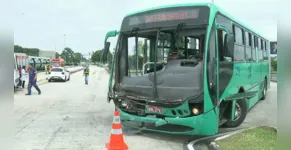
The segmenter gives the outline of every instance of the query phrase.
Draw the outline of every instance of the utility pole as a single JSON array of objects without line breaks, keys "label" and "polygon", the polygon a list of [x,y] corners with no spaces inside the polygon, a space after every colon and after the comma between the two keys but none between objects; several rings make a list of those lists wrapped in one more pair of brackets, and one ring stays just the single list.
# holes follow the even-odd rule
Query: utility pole
[{"label": "utility pole", "polygon": [[[64,34],[64,51],[66,47],[66,34]],[[65,62],[68,63],[68,58],[67,60],[68,57],[66,52],[65,57]]]},{"label": "utility pole", "polygon": [[66,34],[64,34],[64,48],[66,48]]}]

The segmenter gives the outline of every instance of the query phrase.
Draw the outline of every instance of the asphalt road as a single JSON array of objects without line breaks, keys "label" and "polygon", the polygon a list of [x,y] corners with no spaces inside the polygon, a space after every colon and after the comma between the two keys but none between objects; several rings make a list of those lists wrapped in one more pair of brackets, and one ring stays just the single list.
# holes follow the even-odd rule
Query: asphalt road
[{"label": "asphalt road", "polygon": [[[90,69],[91,74],[89,78],[89,85],[84,85],[84,79],[81,72],[76,73],[71,76],[71,80],[65,83],[61,82],[49,83],[41,85],[42,95],[37,95],[36,90],[33,90],[34,95],[30,96],[25,96],[23,91],[15,92],[14,101],[15,131],[14,130],[15,146],[17,150],[45,149],[94,150],[106,150],[105,145],[109,140],[114,108],[112,103],[107,103],[106,99],[109,76],[106,71],[102,68],[91,66]],[[169,150],[171,149],[176,150],[183,149],[185,142],[198,137],[192,137],[188,136],[163,134],[154,132],[138,132],[130,128],[123,128],[125,141],[131,150],[146,150],[150,149]],[[268,93],[268,99],[259,103],[250,113],[242,126],[249,126],[255,124],[259,124],[263,123],[276,125],[276,107],[277,93],[275,88],[276,84],[272,83],[272,88]]]}]

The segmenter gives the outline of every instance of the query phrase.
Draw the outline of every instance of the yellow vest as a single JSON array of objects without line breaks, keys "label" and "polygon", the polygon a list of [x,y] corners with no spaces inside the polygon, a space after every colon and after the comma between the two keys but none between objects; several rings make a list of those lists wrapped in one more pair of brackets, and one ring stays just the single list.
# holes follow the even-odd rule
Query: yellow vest
[{"label": "yellow vest", "polygon": [[89,69],[85,69],[84,71],[84,75],[89,75]]}]

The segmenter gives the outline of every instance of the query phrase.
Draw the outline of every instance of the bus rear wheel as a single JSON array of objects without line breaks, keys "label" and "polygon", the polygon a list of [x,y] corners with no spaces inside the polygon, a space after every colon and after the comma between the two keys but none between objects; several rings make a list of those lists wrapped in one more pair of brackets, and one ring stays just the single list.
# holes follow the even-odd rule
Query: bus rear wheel
[{"label": "bus rear wheel", "polygon": [[246,117],[247,113],[247,104],[245,99],[240,99],[242,100],[237,100],[235,106],[236,110],[235,108],[235,113],[234,120],[232,120],[230,119],[225,122],[224,126],[227,127],[232,128],[237,127],[242,124]]}]

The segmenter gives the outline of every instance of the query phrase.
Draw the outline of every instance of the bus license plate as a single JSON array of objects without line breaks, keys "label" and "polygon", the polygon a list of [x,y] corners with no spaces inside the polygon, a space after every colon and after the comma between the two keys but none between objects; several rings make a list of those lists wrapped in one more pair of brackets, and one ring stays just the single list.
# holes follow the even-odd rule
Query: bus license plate
[{"label": "bus license plate", "polygon": [[149,111],[161,113],[162,112],[162,108],[154,106],[150,106],[149,104],[148,109]]}]

